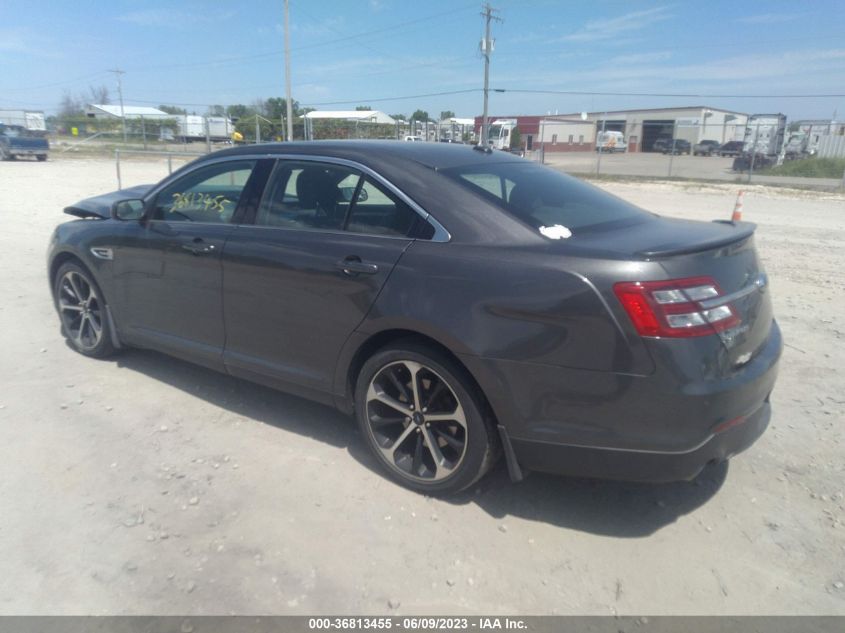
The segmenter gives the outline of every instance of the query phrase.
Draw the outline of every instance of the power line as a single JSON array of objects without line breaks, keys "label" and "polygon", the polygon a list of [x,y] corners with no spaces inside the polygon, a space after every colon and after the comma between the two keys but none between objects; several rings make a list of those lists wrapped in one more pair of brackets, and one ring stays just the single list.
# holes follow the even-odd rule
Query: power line
[{"label": "power line", "polygon": [[354,103],[369,103],[406,100],[419,98],[423,98],[439,96],[445,96],[478,92],[482,90],[481,88],[471,88],[467,89],[419,94],[392,97],[372,98],[365,98],[339,101],[312,103],[307,103],[303,105],[316,106],[339,105]]},{"label": "power line", "polygon": [[[396,101],[439,96],[445,96],[477,92],[481,92],[482,88],[471,88],[465,89],[419,94],[389,97],[352,99],[340,101],[320,102],[313,102],[301,103],[305,106],[317,106],[340,105],[358,103]],[[132,99],[133,102],[144,104],[157,104],[165,101],[171,105],[182,106],[203,107],[213,105],[208,103],[182,102],[167,100],[150,100]]]},{"label": "power line", "polygon": [[[352,34],[331,40],[312,43],[290,48],[293,51],[308,50],[325,46],[335,46],[340,42],[355,40],[360,37],[373,35],[386,32],[402,33],[405,27],[463,11],[475,6],[474,2],[473,5],[465,5],[449,10],[371,30]],[[212,61],[175,64],[151,65],[129,69],[135,72],[152,71],[166,69],[205,67],[269,57],[275,57],[284,55],[284,50],[275,50],[241,56],[235,56]]]},{"label": "power line", "polygon": [[73,79],[57,82],[27,87],[23,87],[2,88],[2,92],[23,92],[72,84],[106,74],[106,71],[98,71],[98,72],[86,75]]},{"label": "power line", "polygon": [[[504,93],[545,94],[583,96],[656,97],[695,98],[772,98],[844,98],[845,94],[804,94],[738,95],[703,94],[681,93],[635,93],[583,91],[543,90],[496,88],[491,88],[493,92]],[[397,101],[413,99],[483,92],[483,88],[467,88],[463,89],[417,94],[386,97],[367,97],[333,101],[319,102],[302,102],[306,106],[323,106]],[[169,100],[151,100],[131,99],[135,102],[145,104],[154,104],[167,102],[173,105],[198,107],[213,105],[208,103],[181,102]]]},{"label": "power line", "polygon": [[839,94],[804,94],[800,95],[792,94],[723,94],[669,93],[637,93],[615,92],[589,91],[548,90],[493,88],[493,92],[504,93],[544,94],[583,96],[610,96],[633,97],[662,97],[685,98],[704,98],[708,99],[723,98],[749,99],[764,98],[770,99],[795,98],[840,98],[845,97],[845,93]]}]

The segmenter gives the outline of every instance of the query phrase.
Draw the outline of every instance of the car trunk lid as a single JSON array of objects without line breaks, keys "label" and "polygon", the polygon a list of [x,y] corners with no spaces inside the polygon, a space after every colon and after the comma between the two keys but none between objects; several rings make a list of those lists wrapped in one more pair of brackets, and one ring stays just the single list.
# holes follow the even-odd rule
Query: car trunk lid
[{"label": "car trunk lid", "polygon": [[[755,225],[751,223],[705,222],[657,217],[617,229],[589,231],[574,235],[563,247],[573,254],[596,252],[613,258],[654,262],[665,271],[667,279],[681,282],[676,285],[657,278],[617,280],[629,290],[634,287],[658,314],[662,308],[671,313],[674,306],[658,305],[653,296],[653,291],[687,287],[706,286],[712,281],[718,289],[718,296],[703,295],[696,300],[680,295],[677,312],[704,312],[728,306],[734,317],[710,328],[706,322],[696,331],[720,341],[719,365],[722,372],[732,371],[749,361],[768,338],[773,316],[768,281],[756,251],[754,240]],[[684,336],[683,331],[645,333],[637,327],[642,336]],[[622,302],[634,322],[635,316]]]},{"label": "car trunk lid", "polygon": [[701,310],[712,310],[724,305],[731,309],[738,321],[729,327],[719,330],[717,334],[728,353],[727,359],[734,369],[747,363],[768,338],[772,322],[773,313],[768,281],[755,247],[752,226],[747,236],[739,233],[739,240],[706,246],[697,249],[689,248],[659,257],[659,262],[670,278],[694,277],[703,275],[711,278],[718,284],[719,296],[698,301]]}]

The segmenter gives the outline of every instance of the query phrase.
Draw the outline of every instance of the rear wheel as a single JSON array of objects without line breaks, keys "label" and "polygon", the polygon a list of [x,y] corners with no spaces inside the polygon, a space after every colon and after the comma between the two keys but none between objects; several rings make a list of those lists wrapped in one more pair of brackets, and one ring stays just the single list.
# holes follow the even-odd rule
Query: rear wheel
[{"label": "rear wheel", "polygon": [[58,270],[54,286],[54,300],[61,320],[62,332],[76,351],[87,356],[102,358],[113,354],[115,349],[112,343],[110,327],[106,312],[106,306],[102,293],[88,272],[75,263],[65,263]]},{"label": "rear wheel", "polygon": [[40,154],[36,156],[37,160],[42,162],[47,160],[47,155],[45,154]]},{"label": "rear wheel", "polygon": [[356,416],[364,438],[376,458],[390,477],[405,486],[428,494],[453,493],[466,488],[483,476],[494,462],[497,452],[495,434],[483,415],[483,401],[465,371],[444,355],[417,345],[409,344],[380,350],[364,364],[358,377],[355,394]]}]

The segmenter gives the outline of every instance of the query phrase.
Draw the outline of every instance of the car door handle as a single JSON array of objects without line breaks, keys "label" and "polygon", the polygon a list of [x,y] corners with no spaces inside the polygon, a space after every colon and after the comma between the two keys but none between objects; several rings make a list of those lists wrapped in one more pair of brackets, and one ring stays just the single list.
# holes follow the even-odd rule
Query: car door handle
[{"label": "car door handle", "polygon": [[212,244],[207,244],[200,238],[195,238],[192,243],[182,245],[182,249],[189,251],[194,255],[201,255],[213,253],[216,247]]},{"label": "car door handle", "polygon": [[374,274],[378,272],[378,265],[364,262],[357,256],[350,256],[337,262],[336,267],[348,276],[354,276],[358,274]]}]

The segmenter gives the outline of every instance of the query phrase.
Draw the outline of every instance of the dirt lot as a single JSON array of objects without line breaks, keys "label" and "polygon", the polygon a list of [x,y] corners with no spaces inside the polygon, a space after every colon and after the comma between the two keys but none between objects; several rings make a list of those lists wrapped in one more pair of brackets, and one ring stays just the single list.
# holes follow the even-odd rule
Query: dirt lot
[{"label": "dirt lot", "polygon": [[[106,159],[0,163],[2,281],[0,389],[0,614],[506,613],[523,614],[845,614],[845,464],[843,448],[845,409],[845,197],[752,187],[745,196],[745,218],[759,223],[759,246],[770,274],[776,310],[787,341],[770,429],[750,451],[686,484],[652,486],[574,480],[535,474],[519,485],[510,484],[502,467],[470,493],[451,501],[428,499],[395,486],[378,475],[349,419],[330,409],[148,352],[130,351],[111,361],[93,361],[72,352],[62,341],[45,280],[45,247],[54,224],[67,220],[61,206],[115,188],[114,163]],[[604,188],[657,212],[705,220],[730,217],[736,186],[602,183]],[[163,162],[124,162],[124,185],[155,181],[167,172]]]}]

